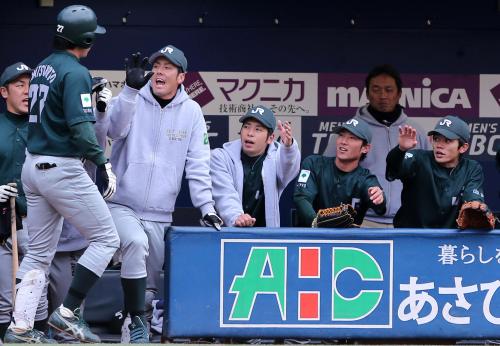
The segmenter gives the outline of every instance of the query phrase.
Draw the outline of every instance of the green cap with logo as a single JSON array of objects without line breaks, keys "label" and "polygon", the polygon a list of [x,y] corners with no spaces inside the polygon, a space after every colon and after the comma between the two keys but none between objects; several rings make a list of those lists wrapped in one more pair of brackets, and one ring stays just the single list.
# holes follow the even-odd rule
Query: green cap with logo
[{"label": "green cap with logo", "polygon": [[30,75],[34,71],[31,69],[25,64],[21,62],[17,62],[17,63],[11,65],[5,68],[3,72],[0,77],[0,86],[5,86],[9,83],[15,80],[20,76],[25,74]]},{"label": "green cap with logo", "polygon": [[469,126],[465,121],[460,118],[456,116],[449,115],[439,120],[435,126],[434,130],[428,132],[428,136],[429,135],[439,134],[451,140],[456,139],[462,140],[465,144],[469,142],[470,134]]},{"label": "green cap with logo", "polygon": [[261,105],[252,107],[245,115],[240,117],[239,122],[243,123],[246,119],[253,118],[257,120],[267,128],[274,131],[276,126],[276,120],[273,112],[269,109]]},{"label": "green cap with logo", "polygon": [[168,45],[155,52],[150,56],[149,61],[152,65],[156,59],[160,57],[163,57],[170,61],[173,64],[181,68],[182,72],[187,72],[187,60],[184,54],[181,50],[177,48],[172,45]]},{"label": "green cap with logo", "polygon": [[371,143],[372,135],[369,125],[363,120],[359,118],[355,117],[348,120],[340,126],[336,127],[333,132],[338,134],[343,130],[347,130],[359,138],[366,141],[367,143]]}]

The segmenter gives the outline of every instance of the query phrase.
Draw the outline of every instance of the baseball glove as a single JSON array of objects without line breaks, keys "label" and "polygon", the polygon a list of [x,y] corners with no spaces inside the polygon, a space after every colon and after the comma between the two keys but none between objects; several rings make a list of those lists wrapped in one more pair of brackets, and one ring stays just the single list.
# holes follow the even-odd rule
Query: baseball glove
[{"label": "baseball glove", "polygon": [[349,204],[344,204],[342,203],[338,206],[324,209],[320,209],[317,214],[312,223],[312,228],[342,228],[357,227],[354,224],[354,219],[356,212],[353,207]]},{"label": "baseball glove", "polygon": [[495,226],[495,217],[485,204],[478,201],[471,201],[463,204],[460,210],[458,217],[456,221],[459,229],[493,229]]}]

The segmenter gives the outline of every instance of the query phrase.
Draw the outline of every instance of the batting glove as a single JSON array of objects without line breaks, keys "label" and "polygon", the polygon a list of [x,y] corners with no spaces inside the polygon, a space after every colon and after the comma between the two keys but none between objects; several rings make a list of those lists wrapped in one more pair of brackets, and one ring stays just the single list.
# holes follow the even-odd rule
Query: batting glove
[{"label": "batting glove", "polygon": [[102,182],[102,186],[100,191],[104,199],[107,200],[111,199],[114,195],[116,191],[116,177],[112,170],[112,166],[110,162],[106,162],[106,163],[101,165],[97,167],[97,174],[99,174]]},{"label": "batting glove", "polygon": [[17,195],[18,191],[16,187],[7,185],[0,185],[0,202],[4,202],[8,201],[10,197],[17,197]]},{"label": "batting glove", "polygon": [[153,74],[153,72],[150,72],[145,75],[145,68],[148,62],[148,58],[146,57],[141,60],[141,54],[142,53],[138,52],[133,54],[130,61],[127,57],[125,60],[126,81],[126,85],[134,89],[138,90],[142,88],[149,80]]},{"label": "batting glove", "polygon": [[113,95],[112,94],[111,90],[107,88],[103,88],[102,90],[97,93],[96,100],[96,107],[97,111],[101,112],[105,112],[108,105]]},{"label": "batting glove", "polygon": [[200,220],[202,226],[210,227],[214,227],[217,231],[221,231],[221,226],[223,225],[223,221],[217,214],[213,213],[208,213]]}]

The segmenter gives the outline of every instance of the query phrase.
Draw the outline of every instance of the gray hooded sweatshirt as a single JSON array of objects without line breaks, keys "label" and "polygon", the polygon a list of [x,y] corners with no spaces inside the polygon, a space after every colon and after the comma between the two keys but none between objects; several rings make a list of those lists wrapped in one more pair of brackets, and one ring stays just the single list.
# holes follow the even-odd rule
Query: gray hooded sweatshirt
[{"label": "gray hooded sweatshirt", "polygon": [[[402,111],[398,119],[389,126],[380,123],[368,112],[368,104],[359,108],[355,115],[366,121],[370,126],[372,136],[371,149],[366,158],[360,162],[361,166],[368,169],[375,174],[385,193],[387,210],[385,214],[381,216],[377,215],[370,208],[367,212],[365,219],[376,222],[391,224],[396,213],[401,205],[401,199],[402,183],[398,180],[388,182],[385,177],[386,165],[386,159],[388,152],[398,144],[399,134],[399,127],[407,124],[417,129],[417,145],[416,149],[429,149],[430,145],[427,136],[418,124],[412,120]],[[335,135],[329,142],[324,153],[325,156],[335,156],[336,150]]]},{"label": "gray hooded sweatshirt", "polygon": [[173,100],[162,109],[151,93],[149,81],[139,92],[125,85],[119,96],[112,99],[108,109],[108,136],[114,140],[112,149],[111,162],[117,178],[117,190],[111,202],[127,206],[135,212],[140,219],[158,222],[171,222],[177,196],[180,190],[184,169],[189,183],[190,194],[193,205],[201,210],[202,215],[215,211],[211,192],[210,167],[210,151],[205,121],[200,106],[194,101],[190,99],[183,86],[179,88]]},{"label": "gray hooded sweatshirt", "polygon": [[[241,158],[241,140],[237,139],[224,144],[222,148],[212,150],[211,171],[213,182],[213,195],[216,202],[216,207],[225,224],[233,227],[237,217],[244,213],[242,204],[243,184],[244,173]],[[277,142],[270,143],[267,154],[264,160],[261,173],[264,187],[266,227],[280,227],[279,199],[283,191],[299,172],[301,155],[295,140],[289,148]]]}]

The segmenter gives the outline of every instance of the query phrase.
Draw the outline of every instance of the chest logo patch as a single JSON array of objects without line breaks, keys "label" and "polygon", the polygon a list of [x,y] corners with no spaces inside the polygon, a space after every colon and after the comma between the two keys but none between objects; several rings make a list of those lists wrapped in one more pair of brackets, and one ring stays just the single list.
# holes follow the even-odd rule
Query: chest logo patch
[{"label": "chest logo patch", "polygon": [[409,159],[413,157],[413,154],[408,152],[407,152],[404,157],[404,159]]},{"label": "chest logo patch", "polygon": [[82,107],[87,108],[92,107],[91,96],[91,95],[87,93],[88,94],[82,94],[80,95],[81,99]]}]

